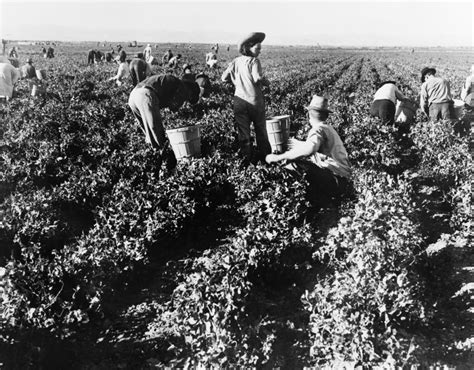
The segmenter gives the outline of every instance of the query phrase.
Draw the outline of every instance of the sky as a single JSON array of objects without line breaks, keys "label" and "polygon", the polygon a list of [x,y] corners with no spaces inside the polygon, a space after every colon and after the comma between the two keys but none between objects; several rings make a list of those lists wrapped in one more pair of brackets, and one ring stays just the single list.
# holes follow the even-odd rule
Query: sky
[{"label": "sky", "polygon": [[235,44],[250,31],[266,32],[265,43],[271,45],[318,45],[345,46],[474,46],[474,0],[445,1],[403,0],[395,1],[327,1],[315,0],[311,1],[283,0],[279,1],[257,0],[252,2],[223,0],[215,1],[180,0],[170,1],[159,0],[151,1],[72,0],[52,1],[30,0],[0,0],[0,37],[10,40],[106,41],[174,42]]}]

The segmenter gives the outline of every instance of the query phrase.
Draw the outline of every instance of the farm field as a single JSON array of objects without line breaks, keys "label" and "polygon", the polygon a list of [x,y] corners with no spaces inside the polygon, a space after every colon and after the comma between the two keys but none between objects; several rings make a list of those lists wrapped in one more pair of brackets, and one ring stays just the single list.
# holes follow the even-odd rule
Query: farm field
[{"label": "farm field", "polygon": [[[472,162],[470,136],[474,113],[466,109],[460,119],[452,122],[429,122],[419,110],[414,124],[386,127],[368,114],[377,85],[384,80],[395,80],[405,95],[418,102],[421,68],[432,65],[450,84],[456,100],[474,59],[473,51],[325,49],[263,45],[260,61],[271,86],[266,95],[267,116],[291,114],[292,136],[302,139],[310,128],[304,109],[313,94],[326,95],[333,113],[329,119],[346,145],[353,170],[354,191],[339,203],[318,208],[308,201],[306,182],[290,176],[282,167],[261,164],[244,166],[236,154],[232,106],[233,89],[219,81],[223,68],[238,54],[234,45],[228,52],[223,44],[219,52],[220,70],[205,70],[205,56],[211,45],[160,44],[155,54],[160,59],[167,48],[183,55],[182,63],[192,63],[194,71],[206,71],[213,83],[212,95],[194,107],[186,106],[176,113],[162,109],[166,129],[195,123],[201,125],[202,157],[179,163],[175,174],[161,178],[154,151],[147,145],[126,102],[133,87],[130,82],[119,87],[106,80],[116,74],[117,65],[110,63],[87,66],[87,50],[97,45],[84,43],[56,45],[54,59],[40,58],[41,46],[20,46],[21,64],[31,55],[35,67],[47,70],[47,99],[30,97],[26,80],[17,83],[17,97],[0,110],[0,368],[150,369],[155,368],[236,367],[279,368],[382,366],[386,368],[443,366],[460,369],[472,369],[474,260],[471,245]],[[130,57],[144,48],[124,48]],[[153,73],[167,72],[163,66],[153,66]]]}]

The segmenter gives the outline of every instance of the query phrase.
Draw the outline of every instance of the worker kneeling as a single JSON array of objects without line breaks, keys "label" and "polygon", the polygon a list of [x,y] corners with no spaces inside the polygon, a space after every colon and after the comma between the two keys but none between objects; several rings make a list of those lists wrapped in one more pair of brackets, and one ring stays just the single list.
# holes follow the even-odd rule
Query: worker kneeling
[{"label": "worker kneeling", "polygon": [[266,156],[266,163],[272,163],[286,161],[291,162],[285,167],[298,174],[305,173],[309,183],[309,200],[316,205],[322,205],[328,202],[332,198],[337,198],[345,194],[349,188],[349,182],[351,171],[347,153],[341,139],[333,127],[325,123],[329,115],[332,111],[328,109],[328,102],[326,98],[314,95],[311,102],[307,107],[311,129],[308,134],[306,141],[301,141],[294,139],[290,139],[289,150],[281,154],[270,154]]},{"label": "worker kneeling", "polygon": [[144,133],[146,142],[159,151],[160,161],[165,160],[167,171],[171,171],[176,165],[176,158],[173,152],[169,146],[169,142],[166,137],[159,109],[167,107],[172,111],[176,111],[182,106],[185,101],[195,104],[199,101],[201,90],[196,82],[188,81],[184,81],[172,75],[153,75],[139,83],[131,92],[128,103],[140,127]]}]

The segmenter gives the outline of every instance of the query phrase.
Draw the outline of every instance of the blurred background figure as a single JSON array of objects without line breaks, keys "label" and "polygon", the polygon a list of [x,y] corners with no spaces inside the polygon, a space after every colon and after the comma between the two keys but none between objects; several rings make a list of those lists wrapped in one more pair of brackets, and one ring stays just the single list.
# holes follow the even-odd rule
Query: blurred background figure
[{"label": "blurred background figure", "polygon": [[152,51],[151,44],[147,44],[147,46],[145,48],[143,53],[145,58],[145,60],[148,64],[150,58],[151,58],[152,54],[151,56]]},{"label": "blurred background figure", "polygon": [[54,48],[50,47],[49,47],[47,51],[47,58],[54,58]]},{"label": "blurred background figure", "polygon": [[10,51],[8,56],[11,58],[18,58],[18,54],[15,45]]},{"label": "blurred background figure", "polygon": [[467,104],[472,107],[474,107],[474,76],[474,64],[473,64],[470,69],[471,75],[467,77],[464,85],[461,92],[461,99]]},{"label": "blurred background figure", "polygon": [[211,68],[215,68],[217,65],[217,56],[213,49],[206,54],[206,64]]},{"label": "blurred background figure", "polygon": [[168,67],[173,69],[177,69],[179,64],[179,62],[181,58],[181,54],[177,54],[177,55],[172,57],[168,62]]},{"label": "blurred background figure", "polygon": [[144,80],[148,77],[152,75],[151,68],[149,64],[145,62],[143,53],[137,53],[137,57],[133,58],[130,64],[129,68],[133,86],[135,86],[139,83]]},{"label": "blurred background figure", "polygon": [[162,58],[162,64],[165,65],[166,65],[173,56],[173,54],[171,50],[172,49],[168,49],[165,53]]},{"label": "blurred background figure", "polygon": [[117,85],[120,86],[127,80],[130,75],[130,69],[128,64],[126,61],[126,55],[121,54],[119,57],[120,57],[119,61],[119,65],[117,73],[114,77],[110,78],[109,81],[115,80]]},{"label": "blurred background figure", "polygon": [[42,52],[43,58],[45,58],[46,60],[47,56],[47,51],[45,47],[42,48]]},{"label": "blurred background figure", "polygon": [[95,56],[96,52],[94,49],[90,49],[88,52],[88,65],[94,64],[95,60]]},{"label": "blurred background figure", "polygon": [[192,68],[190,64],[184,64],[182,70],[183,68],[183,74],[182,79],[185,80],[194,81],[195,79],[195,73],[192,72]]},{"label": "blurred background figure", "polygon": [[33,67],[33,62],[31,58],[29,58],[26,60],[26,64],[22,66],[21,70],[21,74],[23,78],[28,79],[36,78],[36,70],[34,66]]}]

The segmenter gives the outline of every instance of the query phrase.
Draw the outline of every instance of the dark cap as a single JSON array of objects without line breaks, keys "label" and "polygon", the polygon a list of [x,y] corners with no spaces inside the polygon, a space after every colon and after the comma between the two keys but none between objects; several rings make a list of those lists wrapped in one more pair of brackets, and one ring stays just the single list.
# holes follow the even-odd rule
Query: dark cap
[{"label": "dark cap", "polygon": [[424,83],[425,81],[425,76],[428,74],[436,75],[436,70],[433,68],[428,67],[424,67],[421,72],[421,82]]}]

